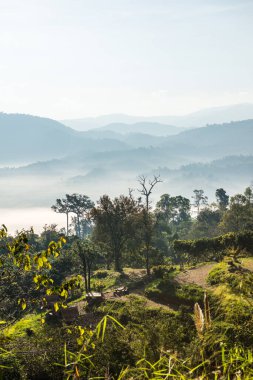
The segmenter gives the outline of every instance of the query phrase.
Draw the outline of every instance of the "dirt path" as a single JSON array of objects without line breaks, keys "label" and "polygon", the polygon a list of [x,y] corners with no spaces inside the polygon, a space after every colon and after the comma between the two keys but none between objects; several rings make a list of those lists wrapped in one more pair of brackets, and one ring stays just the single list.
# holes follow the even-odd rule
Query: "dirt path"
[{"label": "dirt path", "polygon": [[[190,283],[198,285],[202,287],[207,287],[207,283],[206,281],[209,273],[217,263],[209,263],[196,268],[187,270],[178,274],[175,279],[178,283],[185,284],[190,284]],[[130,296],[125,295],[120,297],[115,297],[112,290],[105,292],[104,295],[106,300],[121,300],[125,302],[130,302],[131,298],[131,294],[141,299],[145,302],[143,306],[148,307],[161,308],[169,311],[176,310],[178,305],[174,305],[173,302],[170,304],[165,304],[153,301],[147,298],[144,293],[145,285],[141,286],[131,290]],[[128,271],[129,278],[131,276],[132,280],[136,280],[145,277],[145,270],[134,270],[132,269]],[[84,308],[85,301],[82,301],[78,303],[78,305],[81,314],[85,313]],[[252,265],[253,267],[253,260]]]},{"label": "dirt path", "polygon": [[177,281],[182,284],[189,283],[197,284],[198,285],[203,287],[207,287],[207,283],[206,281],[209,273],[216,264],[214,263],[209,263],[211,264],[206,264],[197,268],[186,270],[186,271],[179,274],[176,278]]}]

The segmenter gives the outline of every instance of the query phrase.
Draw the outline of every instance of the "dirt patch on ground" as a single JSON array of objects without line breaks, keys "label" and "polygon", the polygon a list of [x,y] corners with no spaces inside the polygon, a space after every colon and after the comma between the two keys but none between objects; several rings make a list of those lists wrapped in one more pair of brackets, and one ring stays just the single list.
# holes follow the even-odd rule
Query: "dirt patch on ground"
[{"label": "dirt patch on ground", "polygon": [[207,287],[207,279],[208,275],[213,268],[216,264],[214,263],[209,263],[211,264],[206,264],[197,268],[190,269],[183,272],[179,274],[176,278],[177,281],[182,284],[191,283],[196,284],[203,287]]},{"label": "dirt patch on ground", "polygon": [[243,267],[253,272],[253,258],[243,258],[241,262]]},{"label": "dirt patch on ground", "polygon": [[124,273],[132,280],[137,280],[145,277],[146,275],[146,270],[144,269],[125,268],[124,269]]}]

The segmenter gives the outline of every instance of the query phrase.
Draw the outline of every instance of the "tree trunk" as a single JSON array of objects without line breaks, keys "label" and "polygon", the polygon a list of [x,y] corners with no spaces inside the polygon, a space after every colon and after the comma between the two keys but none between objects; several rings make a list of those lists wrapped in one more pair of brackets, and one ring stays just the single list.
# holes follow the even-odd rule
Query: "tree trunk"
[{"label": "tree trunk", "polygon": [[120,260],[121,262],[120,257],[120,253],[117,249],[114,253],[115,267],[115,271],[119,272],[123,272],[122,271],[121,265]]},{"label": "tree trunk", "polygon": [[69,225],[69,213],[68,212],[66,213],[67,217],[67,229],[66,234],[68,237]]},{"label": "tree trunk", "polygon": [[89,262],[88,263],[88,290],[90,293],[91,289],[91,282],[90,284],[91,280],[91,266]]},{"label": "tree trunk", "polygon": [[80,222],[79,215],[77,215],[77,235],[80,239]]},{"label": "tree trunk", "polygon": [[87,294],[89,291],[88,280],[87,275],[87,271],[86,258],[83,262],[83,270],[84,276],[85,286],[85,290]]},{"label": "tree trunk", "polygon": [[150,276],[150,270],[149,255],[149,249],[150,248],[146,247],[146,268],[147,276]]}]

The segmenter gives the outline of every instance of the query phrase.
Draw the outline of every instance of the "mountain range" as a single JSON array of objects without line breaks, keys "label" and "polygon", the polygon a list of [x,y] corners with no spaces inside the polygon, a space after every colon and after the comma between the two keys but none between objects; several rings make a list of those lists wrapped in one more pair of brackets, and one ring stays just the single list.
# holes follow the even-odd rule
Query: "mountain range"
[{"label": "mountain range", "polygon": [[122,114],[114,114],[101,116],[90,118],[63,120],[63,124],[81,131],[102,127],[108,129],[108,126],[112,124],[120,124],[117,132],[120,132],[122,124],[125,124],[124,129],[125,130],[129,124],[143,123],[159,123],[177,127],[192,128],[201,127],[210,124],[219,124],[234,121],[238,121],[250,119],[253,119],[253,104],[249,103],[240,104],[218,107],[214,107],[201,110],[181,116],[153,116],[149,117],[141,116],[133,116]]},{"label": "mountain range", "polygon": [[[124,125],[118,129],[107,126],[87,131],[77,131],[54,120],[27,115],[9,114],[0,114],[0,184],[1,188],[0,207],[49,207],[57,197],[63,196],[68,192],[79,192],[84,193],[96,199],[103,193],[114,195],[127,192],[129,187],[137,188],[137,176],[143,174],[149,176],[160,173],[164,182],[159,187],[159,194],[166,192],[190,197],[194,188],[204,188],[207,195],[213,198],[216,187],[224,187],[232,193],[250,184],[253,176],[253,119],[235,122],[209,125],[205,127],[184,130],[180,128],[158,123],[143,122],[131,125],[126,130]],[[165,135],[157,135],[154,128],[164,130]]]}]

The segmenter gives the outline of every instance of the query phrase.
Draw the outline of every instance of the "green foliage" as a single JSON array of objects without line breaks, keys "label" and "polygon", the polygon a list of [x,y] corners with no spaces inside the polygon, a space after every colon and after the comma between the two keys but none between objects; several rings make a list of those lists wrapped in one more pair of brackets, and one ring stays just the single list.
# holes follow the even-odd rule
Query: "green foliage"
[{"label": "green foliage", "polygon": [[[40,237],[31,231],[22,231],[14,237],[9,237],[5,225],[0,230],[0,295],[1,299],[0,322],[1,333],[0,338],[0,378],[9,379],[109,379],[155,379],[176,378],[187,379],[252,378],[253,302],[253,273],[238,261],[241,256],[253,253],[253,235],[251,224],[252,190],[232,197],[228,208],[226,191],[219,188],[216,192],[219,210],[200,209],[206,199],[202,190],[195,190],[195,199],[199,197],[197,221],[192,222],[189,212],[189,200],[182,197],[163,196],[154,213],[147,200],[146,208],[136,199],[121,196],[112,200],[104,195],[91,213],[95,227],[91,239],[82,240],[75,237],[69,237],[68,244],[54,226],[46,227]],[[208,275],[208,298],[211,302],[203,301],[204,289],[196,284],[182,283],[178,267],[172,267],[170,263],[177,260],[181,264],[189,263],[194,264],[209,260],[220,260],[227,256],[226,261],[216,265]],[[47,296],[58,296],[48,312],[58,317],[70,299],[80,298],[70,304],[78,307],[83,314],[68,325],[61,319],[51,328],[40,308],[45,308]],[[99,305],[89,310],[85,308],[83,284],[87,290],[105,290],[105,300]],[[193,316],[193,307],[197,302],[199,315],[208,322],[199,334],[196,329],[196,321]],[[113,288],[126,285],[132,294],[122,297],[113,297]],[[131,266],[133,261],[138,269],[146,265],[146,271],[153,265],[151,275],[144,276],[143,270],[128,268],[122,271],[123,263]],[[193,240],[177,240],[181,236],[187,236],[182,231],[192,225]],[[56,212],[71,213],[67,203],[58,202],[57,207],[65,206]],[[211,238],[221,228],[229,232],[228,226],[233,226],[233,232]],[[76,218],[81,218],[81,205],[77,202]],[[113,260],[118,273],[103,268],[110,268]],[[79,236],[81,223],[79,219],[77,228]]]},{"label": "green foliage", "polygon": [[169,273],[171,273],[176,269],[170,266],[162,265],[152,266],[152,271],[153,277],[158,278],[163,278]]},{"label": "green foliage", "polygon": [[182,300],[182,304],[184,302],[188,303],[191,302],[193,303],[200,302],[198,303],[202,302],[204,294],[204,292],[203,288],[197,285],[193,284],[186,284],[182,285],[182,284],[176,288],[175,295],[179,300]]},{"label": "green foliage", "polygon": [[233,232],[213,238],[205,238],[193,240],[175,240],[173,243],[173,247],[175,251],[179,254],[187,253],[192,261],[193,260],[203,261],[204,258],[215,259],[221,259],[227,254],[227,250],[231,249],[239,249],[240,251],[244,251],[250,254],[253,253],[252,249],[253,245],[253,231],[244,231],[246,232],[235,233]]},{"label": "green foliage", "polygon": [[158,302],[166,304],[173,305],[173,307],[177,308],[181,305],[192,305],[196,302],[202,302],[204,293],[203,288],[197,285],[193,284],[181,284],[174,280],[175,275],[178,273],[176,270],[168,272],[162,277],[156,279],[148,284],[145,289],[145,293],[147,297]]},{"label": "green foliage", "polygon": [[108,277],[109,274],[107,270],[98,270],[94,273],[94,277],[98,278],[99,279],[100,279]]},{"label": "green foliage", "polygon": [[6,327],[3,331],[4,336],[8,338],[17,338],[19,337],[26,336],[27,332],[27,328],[33,331],[33,333],[38,333],[43,327],[41,323],[41,315],[37,314],[28,314],[15,323],[11,325]]},{"label": "green foliage", "polygon": [[225,280],[227,265],[223,262],[218,264],[210,271],[210,272],[207,279],[208,284],[213,285],[218,285],[224,282]]}]

